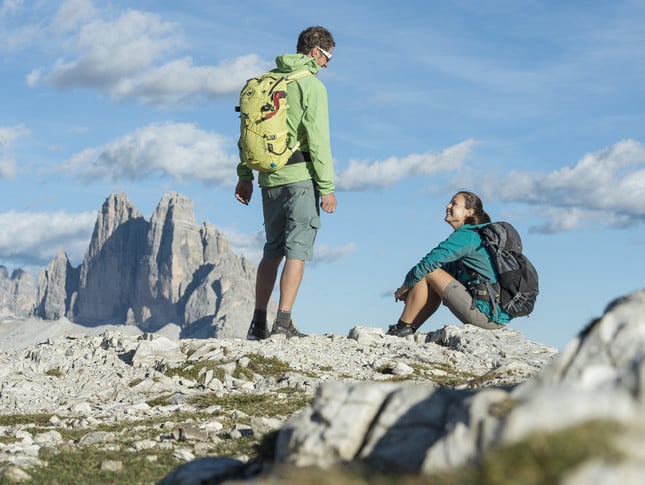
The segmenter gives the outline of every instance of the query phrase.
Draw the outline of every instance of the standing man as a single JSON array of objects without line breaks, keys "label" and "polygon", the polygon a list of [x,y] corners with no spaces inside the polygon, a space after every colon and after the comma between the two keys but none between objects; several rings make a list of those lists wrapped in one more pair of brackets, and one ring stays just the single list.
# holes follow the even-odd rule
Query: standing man
[{"label": "standing man", "polygon": [[[261,188],[266,241],[262,259],[257,270],[254,313],[247,337],[252,340],[264,339],[276,334],[282,334],[288,338],[305,336],[292,323],[291,313],[303,275],[305,260],[313,260],[313,245],[320,222],[319,205],[326,213],[334,213],[336,208],[333,166],[330,143],[327,93],[324,84],[315,76],[321,68],[326,68],[331,60],[335,41],[327,29],[318,26],[306,28],[298,37],[297,54],[287,54],[277,57],[275,72],[289,74],[307,69],[314,75],[301,78],[288,84],[287,95],[288,102],[287,121],[291,145],[302,139],[300,147],[284,167],[272,173],[258,172],[258,181]],[[237,167],[238,181],[235,191],[235,198],[246,206],[250,202],[253,189],[254,172],[242,162]],[[267,326],[267,307],[276,282],[279,266],[286,257],[279,284],[280,294],[277,316],[270,333]]]}]

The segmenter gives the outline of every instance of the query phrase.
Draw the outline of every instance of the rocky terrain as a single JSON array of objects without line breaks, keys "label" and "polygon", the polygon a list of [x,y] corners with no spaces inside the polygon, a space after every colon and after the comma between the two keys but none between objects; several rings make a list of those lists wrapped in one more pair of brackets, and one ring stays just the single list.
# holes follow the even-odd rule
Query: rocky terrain
[{"label": "rocky terrain", "polygon": [[38,344],[4,350],[0,355],[0,467],[3,481],[43,483],[156,483],[165,484],[228,483],[481,483],[638,484],[645,480],[645,459],[641,444],[645,434],[643,379],[645,372],[645,289],[613,301],[603,316],[585,326],[562,352],[527,340],[516,330],[485,331],[475,327],[447,325],[435,331],[401,339],[384,335],[382,328],[354,327],[347,335],[316,335],[288,340],[277,336],[261,342],[232,339],[176,339],[150,334],[130,335],[112,330],[96,335],[57,337]]},{"label": "rocky terrain", "polygon": [[[439,384],[455,389],[477,389],[489,386],[511,386],[534,375],[550,361],[556,350],[527,340],[513,328],[497,332],[483,331],[473,327],[447,326],[440,330],[403,339],[384,335],[382,328],[353,327],[348,336],[318,335],[288,340],[277,336],[261,343],[239,339],[174,339],[152,334],[130,335],[114,330],[95,335],[58,337],[27,347],[9,349],[0,354],[0,466],[6,479],[39,481],[46,474],[56,473],[58,459],[97,453],[96,461],[83,464],[94,470],[91,483],[111,483],[123,481],[124,468],[152,468],[137,483],[154,483],[184,462],[192,464],[219,456],[250,477],[266,469],[273,458],[259,455],[256,448],[263,438],[282,428],[290,417],[300,415],[325,384],[363,385],[367,383],[418,384],[422,390]],[[198,483],[175,477],[166,477],[174,483]],[[288,455],[289,444],[276,454]]]},{"label": "rocky terrain", "polygon": [[67,319],[84,325],[121,324],[135,325],[145,331],[154,331],[169,323],[179,325],[183,337],[239,337],[244,335],[251,316],[254,290],[255,266],[247,260],[235,254],[220,231],[210,222],[196,224],[192,200],[181,194],[172,191],[163,197],[148,222],[123,193],[111,194],[100,209],[83,263],[73,268],[64,249],[39,273],[37,289],[32,277],[19,269],[10,278],[5,267],[0,267],[0,316],[20,318],[31,315],[47,320]]}]

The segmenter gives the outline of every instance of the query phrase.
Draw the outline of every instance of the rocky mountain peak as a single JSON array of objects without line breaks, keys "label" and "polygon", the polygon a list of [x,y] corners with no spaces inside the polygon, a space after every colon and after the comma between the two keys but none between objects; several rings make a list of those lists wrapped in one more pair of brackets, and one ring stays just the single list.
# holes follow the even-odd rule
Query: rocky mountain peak
[{"label": "rocky mountain peak", "polygon": [[[98,212],[94,229],[82,264],[74,269],[63,249],[40,273],[37,293],[34,284],[31,296],[26,292],[22,313],[34,312],[35,316],[45,319],[67,318],[71,321],[87,325],[110,324],[133,324],[147,331],[156,331],[170,322],[179,325],[185,335],[216,336],[244,336],[253,308],[255,267],[248,261],[232,252],[226,238],[208,220],[199,226],[195,220],[193,200],[175,191],[163,196],[148,222],[124,193],[113,193],[107,198]],[[28,280],[22,277],[10,284],[6,269],[0,273],[0,284],[12,286],[7,295],[15,293],[14,287],[23,287]],[[8,308],[9,303],[0,301],[0,308]]]},{"label": "rocky mountain peak", "polygon": [[106,200],[99,211],[94,229],[86,256],[86,260],[94,258],[101,250],[104,244],[121,225],[126,223],[131,220],[143,219],[143,215],[139,212],[129,200],[125,193],[112,193]]}]

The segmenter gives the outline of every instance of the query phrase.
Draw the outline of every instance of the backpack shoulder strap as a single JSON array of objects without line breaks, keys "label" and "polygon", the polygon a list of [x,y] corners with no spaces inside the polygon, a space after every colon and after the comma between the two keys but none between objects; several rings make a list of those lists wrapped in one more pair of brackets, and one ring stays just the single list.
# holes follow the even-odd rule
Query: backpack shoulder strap
[{"label": "backpack shoulder strap", "polygon": [[297,71],[293,73],[286,76],[285,78],[288,82],[295,81],[297,80],[313,74],[307,69],[302,69],[304,70]]}]

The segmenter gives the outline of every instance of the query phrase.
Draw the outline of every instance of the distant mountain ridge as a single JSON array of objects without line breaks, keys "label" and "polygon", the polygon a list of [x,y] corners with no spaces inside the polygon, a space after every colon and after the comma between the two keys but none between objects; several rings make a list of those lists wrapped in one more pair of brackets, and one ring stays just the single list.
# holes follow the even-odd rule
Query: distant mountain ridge
[{"label": "distant mountain ridge", "polygon": [[[113,324],[131,324],[151,333],[169,323],[180,325],[184,337],[236,337],[244,335],[253,311],[255,268],[251,262],[233,252],[223,234],[209,221],[199,226],[195,221],[193,202],[187,197],[175,191],[164,195],[148,222],[123,192],[111,194],[100,209],[91,239],[82,264],[74,269],[63,249],[39,275],[38,289],[30,294],[26,289],[22,301],[32,299],[33,316],[53,321],[64,317],[74,322],[86,325]],[[30,285],[10,280],[0,272],[0,288]],[[15,316],[24,315],[29,305],[23,302]],[[11,313],[7,303],[0,299],[0,307]]]},{"label": "distant mountain ridge", "polygon": [[23,317],[29,315],[33,310],[34,303],[36,298],[36,289],[33,277],[28,273],[20,269],[14,270],[10,277],[6,267],[0,265],[0,317]]}]

